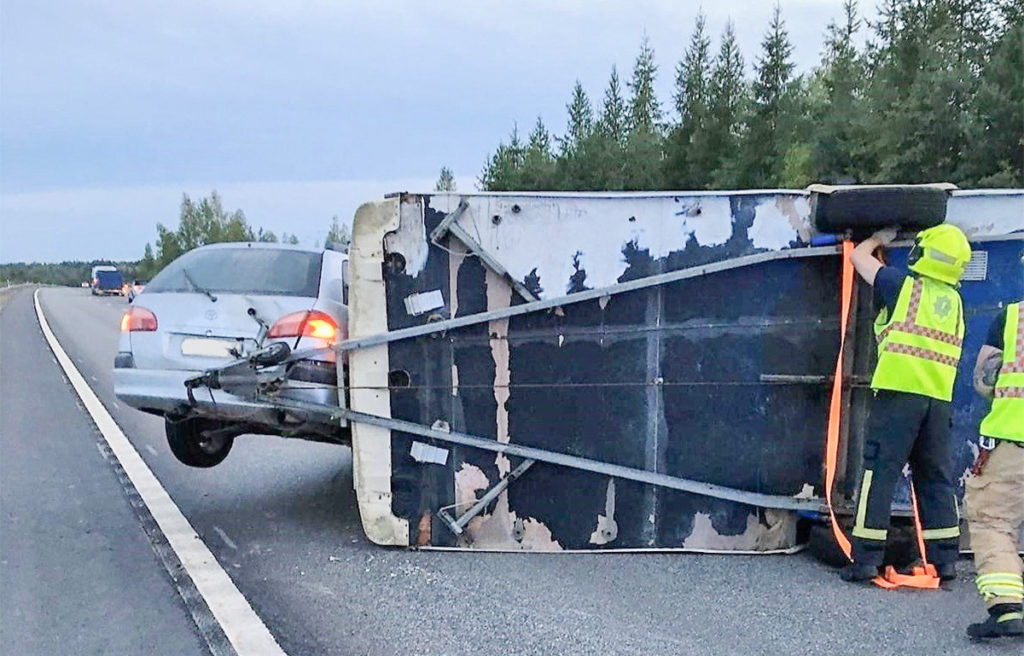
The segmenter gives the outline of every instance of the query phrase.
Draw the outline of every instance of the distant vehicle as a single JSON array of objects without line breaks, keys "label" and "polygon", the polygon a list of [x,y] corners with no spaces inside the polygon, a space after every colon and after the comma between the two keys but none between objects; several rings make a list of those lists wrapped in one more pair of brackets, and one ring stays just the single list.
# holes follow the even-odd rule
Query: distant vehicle
[{"label": "distant vehicle", "polygon": [[182,463],[195,467],[211,467],[221,462],[229,453],[235,437],[245,433],[268,434],[347,444],[349,429],[298,413],[284,411],[257,398],[220,389],[187,390],[186,381],[240,359],[243,372],[250,372],[254,389],[257,374],[243,359],[283,342],[291,352],[324,349],[309,357],[259,371],[260,380],[281,380],[272,384],[279,395],[301,402],[334,405],[339,404],[337,358],[330,346],[347,335],[347,312],[344,281],[348,256],[339,252],[268,243],[224,243],[200,247],[174,260],[145,286],[145,294],[126,311],[121,320],[121,339],[114,365],[115,396],[132,407],[165,418],[165,429],[170,449]]},{"label": "distant vehicle", "polygon": [[93,266],[92,273],[91,291],[93,295],[122,295],[123,277],[116,267],[107,265]]},{"label": "distant vehicle", "polygon": [[128,302],[132,303],[135,299],[144,289],[147,282],[148,281],[135,279],[131,284],[126,283],[125,288],[125,294],[128,298]]}]

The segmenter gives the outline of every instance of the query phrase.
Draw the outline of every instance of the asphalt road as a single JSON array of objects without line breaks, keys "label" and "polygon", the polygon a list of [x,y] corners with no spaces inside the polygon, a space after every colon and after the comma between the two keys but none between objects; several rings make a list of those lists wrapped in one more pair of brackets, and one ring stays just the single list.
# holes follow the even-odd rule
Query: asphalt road
[{"label": "asphalt road", "polygon": [[[685,654],[723,656],[734,654],[1020,654],[1020,644],[975,645],[964,636],[964,626],[983,617],[969,560],[961,563],[961,579],[945,590],[934,592],[889,592],[841,583],[834,572],[805,556],[716,556],[685,554],[496,554],[413,551],[375,547],[363,537],[352,490],[350,453],[344,448],[262,436],[240,437],[226,462],[210,470],[189,469],[176,462],[165,444],[162,421],[120,405],[113,396],[111,371],[123,298],[92,298],[85,289],[46,289],[41,294],[44,310],[61,343],[157,477],[289,655],[305,655]],[[98,436],[49,353],[34,318],[30,291],[16,292],[0,315],[0,507],[0,649],[10,654],[95,653],[199,653],[205,648],[169,576],[155,556],[108,463],[96,447]]]}]

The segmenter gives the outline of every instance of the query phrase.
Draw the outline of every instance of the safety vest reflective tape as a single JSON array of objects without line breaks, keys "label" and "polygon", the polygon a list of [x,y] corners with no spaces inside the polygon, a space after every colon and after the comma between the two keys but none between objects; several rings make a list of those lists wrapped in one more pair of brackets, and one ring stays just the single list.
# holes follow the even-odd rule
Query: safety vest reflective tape
[{"label": "safety vest reflective tape", "polygon": [[954,357],[931,351],[927,349],[896,343],[887,343],[884,348],[885,352],[902,353],[925,359],[931,360],[954,367],[958,366],[958,359]]},{"label": "safety vest reflective tape", "polygon": [[906,277],[891,316],[885,307],[879,315],[874,326],[878,349],[878,361],[871,383],[872,388],[914,393],[945,401],[950,401],[957,368],[961,355],[964,332],[963,307],[961,297],[954,287],[926,277]]},{"label": "safety vest reflective tape", "polygon": [[1007,305],[1003,343],[1003,362],[994,387],[992,407],[980,425],[980,433],[984,436],[1013,441],[1024,442],[1024,303],[1018,302]]}]

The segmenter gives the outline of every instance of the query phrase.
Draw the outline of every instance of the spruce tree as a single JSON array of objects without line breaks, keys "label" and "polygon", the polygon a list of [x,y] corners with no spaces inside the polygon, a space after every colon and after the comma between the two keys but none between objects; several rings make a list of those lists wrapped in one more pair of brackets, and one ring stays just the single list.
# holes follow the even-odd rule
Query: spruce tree
[{"label": "spruce tree", "polygon": [[560,144],[560,154],[564,157],[573,157],[580,153],[586,140],[593,130],[593,110],[588,95],[578,79],[574,86],[571,100],[567,105],[568,120],[565,137],[559,140]]},{"label": "spruce tree", "polygon": [[580,188],[591,190],[625,190],[625,162],[624,151],[627,132],[627,110],[622,95],[617,69],[613,66],[604,95],[602,108],[593,137],[588,141],[587,156],[587,168],[583,172]]},{"label": "spruce tree", "polygon": [[775,5],[769,29],[762,42],[762,53],[755,65],[756,75],[752,86],[753,96],[752,109],[749,120],[749,131],[743,143],[743,176],[740,183],[748,187],[772,187],[778,185],[784,163],[784,157],[790,145],[786,112],[790,108],[792,75],[794,65],[791,59],[792,50],[779,5]]},{"label": "spruce tree", "polygon": [[856,37],[861,25],[856,0],[844,0],[842,22],[831,21],[827,27],[824,50],[820,66],[814,77],[815,102],[810,111],[814,136],[814,163],[813,177],[820,182],[858,181],[864,177],[859,155],[863,151],[864,132],[868,127],[864,120],[862,101],[865,69],[856,45]]},{"label": "spruce tree", "polygon": [[529,136],[523,159],[523,163],[518,177],[519,183],[518,188],[525,190],[549,190],[554,188],[555,163],[551,148],[551,136],[539,115],[535,125]]},{"label": "spruce tree", "polygon": [[627,117],[625,104],[621,92],[621,87],[616,67],[613,65],[608,85],[605,91],[602,109],[599,121],[599,129],[607,136],[618,144],[624,143],[627,129]]},{"label": "spruce tree", "polygon": [[711,71],[710,48],[711,42],[705,31],[705,18],[702,13],[698,13],[689,45],[682,61],[677,64],[674,95],[674,105],[679,122],[671,131],[666,142],[665,183],[669,188],[686,189],[698,189],[706,187],[710,179],[708,129]]},{"label": "spruce tree", "polygon": [[435,191],[442,192],[452,192],[456,191],[456,185],[453,173],[448,167],[442,167],[440,171],[439,177],[435,185]]},{"label": "spruce tree", "polygon": [[729,21],[723,31],[717,56],[712,70],[709,93],[709,113],[707,131],[707,166],[711,174],[711,188],[735,187],[740,176],[740,144],[745,128],[742,119],[748,104],[748,85],[744,76],[744,61],[736,40],[733,24]]},{"label": "spruce tree", "polygon": [[661,110],[655,93],[654,86],[657,70],[657,66],[654,60],[654,51],[650,45],[648,37],[644,35],[641,44],[640,52],[635,61],[631,79],[627,85],[630,91],[629,105],[627,119],[627,125],[629,133],[640,132],[654,132],[661,120]]},{"label": "spruce tree", "polygon": [[519,177],[523,165],[525,152],[518,133],[518,127],[514,126],[507,145],[503,142],[499,142],[497,149],[486,165],[479,178],[480,188],[486,191],[510,191],[517,190],[520,184]]}]

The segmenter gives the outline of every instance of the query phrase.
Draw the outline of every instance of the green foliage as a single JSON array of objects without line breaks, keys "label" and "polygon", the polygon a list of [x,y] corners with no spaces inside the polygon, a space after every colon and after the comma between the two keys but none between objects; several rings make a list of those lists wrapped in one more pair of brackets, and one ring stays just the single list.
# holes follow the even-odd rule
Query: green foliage
[{"label": "green foliage", "polygon": [[[730,22],[714,46],[700,14],[675,72],[671,117],[665,124],[654,88],[658,68],[650,42],[644,36],[627,85],[627,100],[614,66],[596,116],[586,91],[577,80],[566,108],[568,116],[564,137],[535,128],[525,146],[516,132],[490,156],[479,181],[483,190],[547,189],[586,190],[743,188],[784,186],[801,187],[813,181],[846,183],[950,181],[962,186],[1024,186],[1024,0],[883,0],[877,21],[863,21],[856,0],[844,0],[840,16],[825,26],[820,65],[803,75],[795,77],[791,45],[779,7],[775,7],[750,79]],[[551,139],[559,146],[555,154],[550,149]]]},{"label": "green foliage", "polygon": [[528,190],[548,190],[553,189],[555,174],[555,160],[552,151],[552,138],[539,115],[534,128],[530,133],[523,158],[522,166],[518,173],[518,188]]},{"label": "green foliage", "polygon": [[654,59],[654,52],[650,45],[649,40],[645,34],[641,44],[641,49],[635,61],[631,79],[627,85],[630,91],[627,119],[627,126],[630,133],[645,132],[655,132],[661,119],[661,109],[654,90],[657,68]]},{"label": "green foliage", "polygon": [[779,185],[785,156],[792,144],[794,133],[793,119],[799,115],[793,111],[797,98],[794,92],[792,75],[794,67],[791,57],[793,49],[781,15],[780,7],[776,4],[769,28],[762,42],[762,53],[755,65],[755,77],[752,87],[752,101],[747,119],[748,129],[743,142],[739,184],[746,187],[774,187]]},{"label": "green foliage", "polygon": [[666,145],[664,182],[667,187],[680,189],[704,189],[709,182],[714,158],[709,141],[711,74],[712,63],[710,54],[711,42],[705,31],[705,18],[700,12],[696,19],[693,33],[683,59],[677,66],[675,83],[674,102],[678,122],[669,134]]},{"label": "green foliage", "polygon": [[442,192],[452,192],[456,191],[456,185],[453,173],[452,173],[451,169],[442,166],[438,180],[435,184],[435,191]]},{"label": "green foliage", "polygon": [[21,262],[0,264],[0,286],[27,283],[34,283],[76,287],[91,280],[92,267],[98,265],[112,265],[118,268],[126,282],[146,278],[140,271],[141,262],[114,262],[106,260],[86,261],[65,261],[58,263]]},{"label": "green foliage", "polygon": [[737,44],[733,25],[730,21],[724,29],[719,50],[713,66],[709,88],[709,114],[706,132],[706,164],[710,177],[710,188],[719,188],[735,186],[734,180],[739,177],[740,147],[746,129],[742,119],[749,103],[749,88],[744,76],[744,60]]}]

